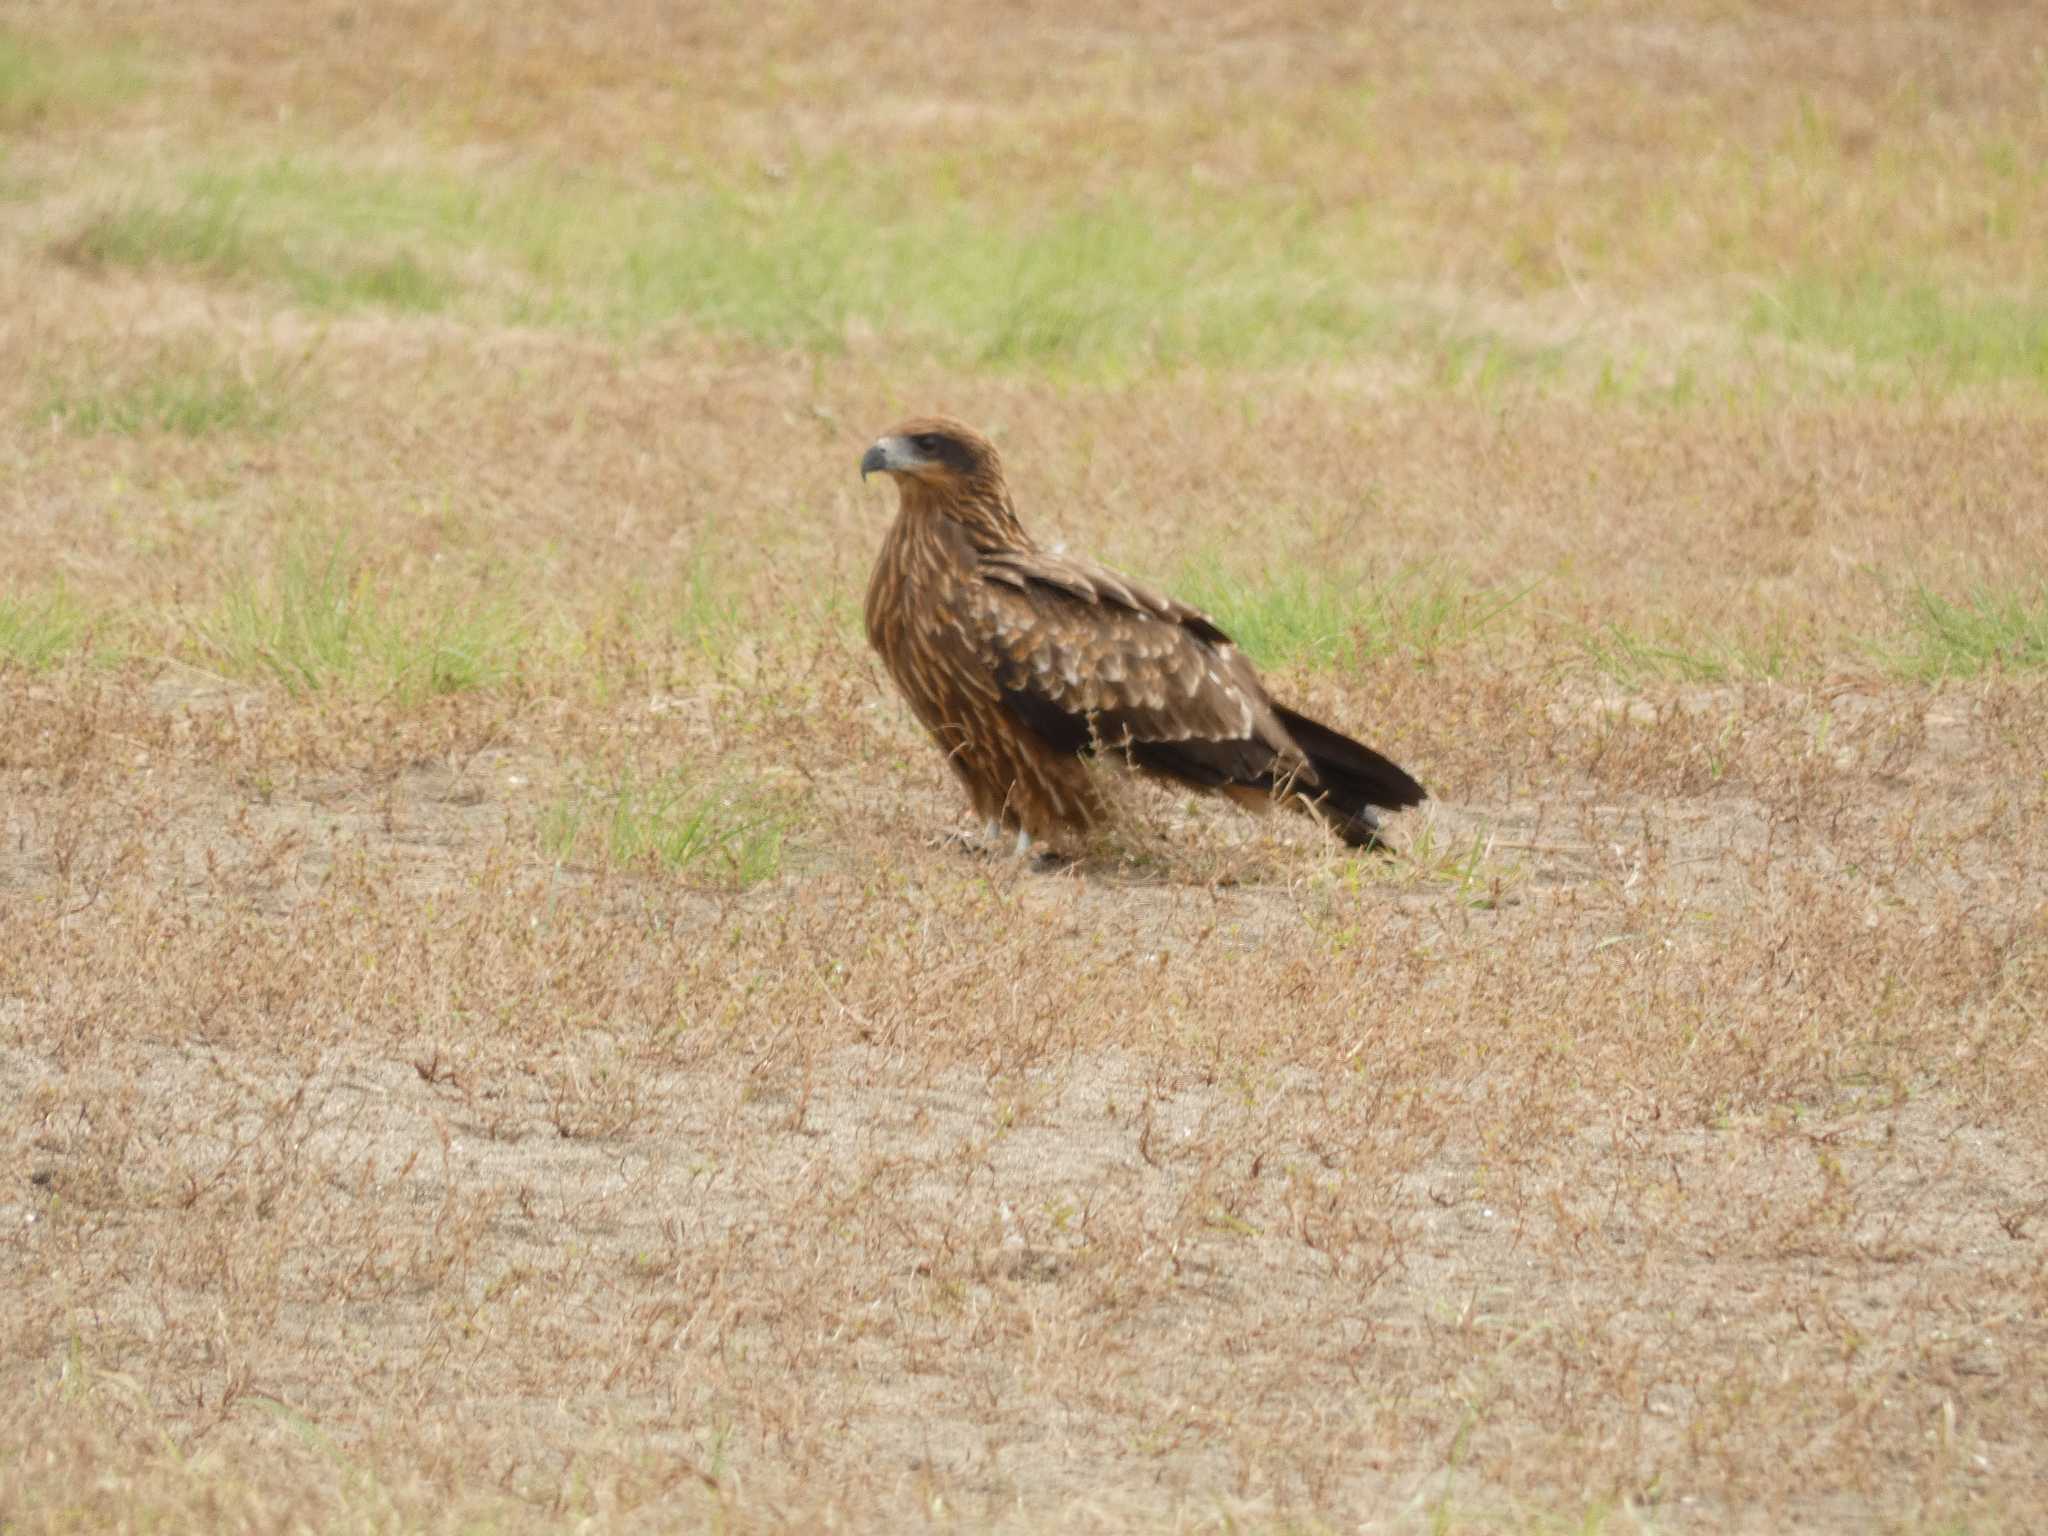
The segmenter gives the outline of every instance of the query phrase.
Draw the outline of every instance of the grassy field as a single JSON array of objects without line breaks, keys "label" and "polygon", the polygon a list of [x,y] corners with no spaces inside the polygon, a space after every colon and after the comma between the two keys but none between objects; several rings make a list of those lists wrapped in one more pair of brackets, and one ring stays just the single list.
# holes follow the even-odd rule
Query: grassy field
[{"label": "grassy field", "polygon": [[[0,1532],[1045,1530],[2018,1532],[2048,1524],[2048,32],[2031,6],[1508,5],[958,6],[0,5],[0,1076]],[[864,646],[858,605],[894,496],[854,466],[891,420],[943,408],[1000,443],[1027,524],[1207,605],[1290,697],[1390,752],[1432,789],[1386,859],[1353,857],[1312,827],[1132,786],[1089,856],[1051,875],[961,847],[967,807]]]}]

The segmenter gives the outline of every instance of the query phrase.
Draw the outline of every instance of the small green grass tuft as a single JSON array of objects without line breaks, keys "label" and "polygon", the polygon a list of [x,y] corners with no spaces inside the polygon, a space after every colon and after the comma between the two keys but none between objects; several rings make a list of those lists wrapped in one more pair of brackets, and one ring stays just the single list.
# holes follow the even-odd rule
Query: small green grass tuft
[{"label": "small green grass tuft", "polygon": [[332,310],[372,307],[404,312],[438,312],[455,301],[461,286],[448,272],[419,256],[412,247],[444,237],[445,231],[419,222],[404,199],[391,196],[388,178],[325,178],[301,174],[292,161],[248,176],[212,173],[189,178],[184,197],[173,201],[139,201],[104,210],[56,247],[57,256],[78,266],[140,269],[173,268],[216,282],[265,283],[281,287],[307,307]]},{"label": "small green grass tuft", "polygon": [[47,669],[86,643],[90,628],[84,611],[67,590],[60,588],[48,594],[31,599],[0,595],[0,669],[12,667],[34,672]]},{"label": "small green grass tuft", "polygon": [[1485,396],[1496,394],[1511,383],[1531,379],[1548,381],[1561,375],[1570,352],[1564,345],[1520,342],[1492,330],[1444,320],[1432,327],[1435,382],[1442,388]]},{"label": "small green grass tuft", "polygon": [[357,583],[345,567],[339,542],[322,555],[299,543],[287,551],[266,586],[248,581],[228,593],[218,617],[203,629],[204,638],[223,660],[242,674],[270,674],[296,695],[314,691],[356,674],[360,652],[359,637],[362,609]]},{"label": "small green grass tuft", "polygon": [[1186,567],[1173,587],[1177,595],[1205,612],[1260,665],[1347,669],[1377,655],[1398,651],[1426,659],[1472,639],[1527,594],[1475,590],[1441,573],[1413,569],[1379,583],[1296,566],[1255,581],[1233,577],[1216,555],[1203,555]]},{"label": "small green grass tuft", "polygon": [[284,265],[284,274],[298,299],[314,308],[341,310],[364,307],[384,309],[401,313],[437,313],[449,307],[460,291],[459,284],[446,273],[426,263],[405,250],[384,257],[340,263],[328,268],[295,259]]},{"label": "small green grass tuft", "polygon": [[198,194],[171,205],[135,203],[101,211],[55,249],[60,257],[79,266],[134,268],[174,267],[217,279],[231,279],[255,273],[262,265],[261,252],[244,231],[240,210],[232,198],[217,192]]},{"label": "small green grass tuft", "polygon": [[272,677],[298,696],[338,687],[364,688],[410,703],[432,696],[489,688],[507,679],[518,666],[523,638],[522,627],[505,603],[457,599],[443,591],[423,590],[404,603],[375,587],[339,539],[323,545],[303,540],[291,545],[267,579],[247,579],[228,593],[215,617],[200,625],[200,638],[210,654],[239,674]]},{"label": "small green grass tuft", "polygon": [[2030,669],[2048,666],[2048,585],[2029,592],[1981,588],[1956,602],[1923,587],[1916,591],[1911,640],[1890,654],[1896,665],[1909,674],[1925,677],[1972,676],[1993,669]]},{"label": "small green grass tuft", "polygon": [[1464,905],[1477,909],[1495,910],[1528,880],[1528,871],[1521,859],[1499,850],[1497,835],[1479,828],[1467,832],[1447,828],[1432,814],[1418,817],[1405,849],[1405,863],[1396,871],[1399,878],[1450,889]]},{"label": "small green grass tuft", "polygon": [[705,877],[719,884],[742,889],[774,876],[780,869],[786,824],[782,811],[758,794],[740,788],[698,786],[675,772],[644,783],[625,770],[607,786],[579,788],[555,800],[541,815],[539,834],[542,845],[554,858],[590,857],[621,866],[648,866]]},{"label": "small green grass tuft", "polygon": [[396,644],[385,647],[380,654],[392,691],[409,698],[476,691],[501,685],[516,672],[524,636],[524,628],[504,603],[489,600],[456,606],[436,603],[430,613],[407,624],[395,633]]},{"label": "small green grass tuft", "polygon": [[251,377],[237,370],[168,357],[143,375],[124,381],[54,389],[44,397],[35,414],[81,436],[102,434],[137,435],[155,430],[196,437],[222,431],[264,432],[275,428],[285,413],[280,379],[275,375]]}]

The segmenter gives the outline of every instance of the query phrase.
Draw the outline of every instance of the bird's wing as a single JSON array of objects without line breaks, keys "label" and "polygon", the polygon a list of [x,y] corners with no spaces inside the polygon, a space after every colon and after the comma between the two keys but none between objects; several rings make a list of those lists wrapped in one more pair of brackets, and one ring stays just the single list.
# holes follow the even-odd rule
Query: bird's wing
[{"label": "bird's wing", "polygon": [[982,553],[956,614],[961,634],[991,674],[1012,714],[1057,751],[1086,751],[1095,745],[1127,752],[1142,763],[1196,782],[1222,784],[1260,776],[1316,779],[1248,662],[1224,633],[1202,613],[1095,564],[1034,550]]}]

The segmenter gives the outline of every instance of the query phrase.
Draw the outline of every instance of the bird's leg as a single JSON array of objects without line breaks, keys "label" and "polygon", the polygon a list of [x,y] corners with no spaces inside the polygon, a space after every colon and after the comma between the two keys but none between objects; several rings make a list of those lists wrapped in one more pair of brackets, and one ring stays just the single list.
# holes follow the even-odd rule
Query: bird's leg
[{"label": "bird's leg", "polygon": [[1023,859],[1031,853],[1031,839],[1027,831],[1020,827],[1017,832],[1014,853],[1015,858]]}]

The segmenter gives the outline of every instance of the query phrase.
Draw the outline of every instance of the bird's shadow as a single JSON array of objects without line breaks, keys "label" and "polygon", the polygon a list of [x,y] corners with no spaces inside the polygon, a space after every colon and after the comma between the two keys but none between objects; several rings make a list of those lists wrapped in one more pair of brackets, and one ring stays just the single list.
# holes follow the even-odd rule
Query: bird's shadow
[{"label": "bird's shadow", "polygon": [[[1020,855],[1008,832],[991,839],[981,828],[954,828],[927,838],[925,847],[979,863],[991,872],[1020,876],[1064,876],[1094,884],[1132,888],[1166,887],[1249,888],[1296,885],[1313,858],[1310,849],[1294,839],[1252,843],[1160,842],[1156,828],[1124,827],[1114,823],[1088,838],[1084,846],[1041,844]],[[1382,841],[1370,849],[1344,848],[1332,837],[1326,850],[1367,869],[1389,874],[1409,864],[1409,855],[1395,844]]]}]

